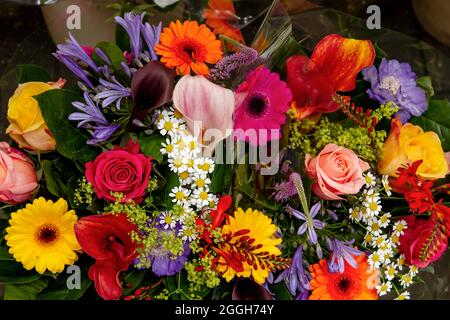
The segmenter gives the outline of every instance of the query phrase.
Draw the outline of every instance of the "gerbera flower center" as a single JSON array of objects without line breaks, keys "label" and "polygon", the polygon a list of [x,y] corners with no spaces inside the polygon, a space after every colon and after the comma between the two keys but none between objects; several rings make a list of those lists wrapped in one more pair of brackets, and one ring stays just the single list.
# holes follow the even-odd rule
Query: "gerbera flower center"
[{"label": "gerbera flower center", "polygon": [[44,224],[39,227],[36,232],[35,237],[38,242],[43,245],[47,246],[53,244],[59,237],[59,231],[57,227],[55,225],[51,224]]},{"label": "gerbera flower center", "polygon": [[337,287],[338,291],[339,291],[344,294],[351,290],[352,285],[352,281],[349,279],[345,277],[343,277],[338,280]]},{"label": "gerbera flower center", "polygon": [[180,52],[185,61],[189,63],[193,61],[197,61],[198,60],[202,61],[203,60],[203,56],[201,48],[197,42],[198,41],[196,41],[192,39],[187,39],[185,40],[180,42],[179,45]]},{"label": "gerbera flower center", "polygon": [[254,117],[261,117],[265,114],[267,110],[269,105],[268,101],[265,96],[262,95],[257,93],[252,95],[248,98],[248,101],[246,106],[246,110],[248,114]]}]

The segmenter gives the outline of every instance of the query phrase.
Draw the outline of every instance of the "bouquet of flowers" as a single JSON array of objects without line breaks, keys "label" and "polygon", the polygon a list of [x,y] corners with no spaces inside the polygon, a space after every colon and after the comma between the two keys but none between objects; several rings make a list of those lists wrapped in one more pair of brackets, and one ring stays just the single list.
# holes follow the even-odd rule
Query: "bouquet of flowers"
[{"label": "bouquet of flowers", "polygon": [[0,142],[0,243],[0,283],[6,284],[5,299],[74,299],[94,297],[105,299],[377,299],[384,296],[400,299],[410,299],[409,287],[420,277],[420,270],[437,261],[447,249],[450,232],[449,184],[450,140],[450,102],[434,99],[430,77],[417,77],[409,64],[385,57],[370,40],[357,40],[330,33],[317,43],[312,53],[296,42],[294,50],[281,47],[276,56],[264,54],[268,46],[260,37],[258,46],[248,47],[240,30],[217,11],[236,16],[232,0],[210,0],[201,20],[172,21],[167,27],[147,23],[145,14],[130,13],[114,18],[121,30],[118,43],[100,42],[95,48],[83,46],[73,37],[58,46],[53,56],[76,76],[76,84],[54,77],[37,65],[21,65],[19,85],[9,100],[7,133],[14,142]]}]

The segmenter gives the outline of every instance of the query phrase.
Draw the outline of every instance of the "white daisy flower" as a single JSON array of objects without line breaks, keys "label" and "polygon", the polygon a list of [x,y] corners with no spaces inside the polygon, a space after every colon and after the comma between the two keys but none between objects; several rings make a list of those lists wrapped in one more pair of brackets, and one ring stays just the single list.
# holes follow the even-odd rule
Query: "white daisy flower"
[{"label": "white daisy flower", "polygon": [[174,228],[176,224],[176,220],[172,215],[170,212],[163,212],[160,217],[159,219],[159,223],[164,226],[164,229],[173,228]]},{"label": "white daisy flower", "polygon": [[373,235],[377,236],[381,234],[382,232],[380,224],[377,218],[370,218],[367,223],[367,230],[371,232]]},{"label": "white daisy flower", "polygon": [[365,202],[364,200],[364,205],[366,209],[366,214],[368,214],[370,216],[375,216],[379,215],[379,214],[382,209],[382,207],[380,203],[380,200],[376,198],[366,198]]},{"label": "white daisy flower", "polygon": [[391,190],[392,190],[389,183],[389,177],[387,174],[382,176],[382,183],[384,190],[388,196],[391,196],[392,194]]},{"label": "white daisy flower", "polygon": [[364,238],[363,245],[371,244],[373,243],[374,235],[369,232],[367,232]]},{"label": "white daisy flower", "polygon": [[173,198],[172,201],[179,205],[184,205],[186,201],[188,201],[189,196],[191,191],[181,186],[176,186],[178,187],[174,187],[169,194],[170,197]]},{"label": "white daisy flower", "polygon": [[397,258],[397,266],[399,270],[402,270],[403,268],[403,266],[405,262],[405,256],[406,255],[402,254]]},{"label": "white daisy flower", "polygon": [[191,175],[187,169],[186,171],[180,172],[178,174],[181,185],[183,185],[183,186],[192,184],[192,182],[193,180]]},{"label": "white daisy flower", "polygon": [[387,241],[387,236],[384,234],[383,234],[373,237],[372,244],[373,247],[379,248],[385,245]]},{"label": "white daisy flower", "polygon": [[180,173],[188,170],[188,168],[186,164],[186,159],[181,157],[182,156],[178,155],[177,156],[173,158],[169,158],[169,160],[168,161],[170,170],[176,173]]},{"label": "white daisy flower", "polygon": [[376,251],[368,257],[368,262],[372,270],[378,270],[383,261],[384,258],[382,254],[378,251]]},{"label": "white daisy flower", "polygon": [[411,277],[415,277],[418,274],[419,270],[417,266],[413,265],[411,267],[410,265],[409,275],[410,273]]},{"label": "white daisy flower", "polygon": [[390,221],[391,215],[388,211],[387,213],[384,213],[379,219],[380,227],[385,228],[389,225]]},{"label": "white daisy flower", "polygon": [[170,156],[176,151],[175,146],[170,138],[167,138],[166,141],[161,144],[162,148],[160,150],[161,153],[165,155],[166,154]]},{"label": "white daisy flower", "polygon": [[195,228],[195,227],[190,226],[186,225],[183,225],[179,232],[179,237],[180,235],[183,241],[188,241],[190,242],[196,239],[197,235]]},{"label": "white daisy flower", "polygon": [[366,202],[367,201],[375,201],[380,200],[380,193],[379,193],[374,189],[370,188],[372,189],[365,189],[363,192],[363,196]]},{"label": "white daisy flower", "polygon": [[201,189],[206,188],[211,184],[211,180],[206,175],[202,175],[202,176],[193,177],[192,188],[196,188]]},{"label": "white daisy flower", "polygon": [[164,136],[168,134],[174,134],[178,129],[180,121],[176,118],[174,117],[170,117],[167,115],[168,111],[163,111],[161,115],[160,114],[160,118],[157,122],[157,127],[160,131],[160,134]]},{"label": "white daisy flower", "polygon": [[410,293],[408,291],[404,291],[404,292],[400,294],[397,298],[394,299],[396,300],[409,300],[410,298]]},{"label": "white daisy flower", "polygon": [[387,280],[393,280],[398,272],[397,269],[397,265],[394,263],[390,263],[386,268],[384,272],[384,274]]},{"label": "white daisy flower", "polygon": [[195,159],[195,169],[200,173],[212,173],[214,170],[214,162],[212,159],[204,157],[199,158]]},{"label": "white daisy flower", "polygon": [[351,221],[353,222],[357,222],[361,221],[362,218],[362,214],[360,208],[350,208],[349,211],[349,216]]},{"label": "white daisy flower", "polygon": [[406,288],[410,286],[413,282],[413,277],[409,274],[403,274],[400,279],[400,283],[403,288]]},{"label": "white daisy flower", "polygon": [[406,221],[402,220],[399,220],[394,224],[393,229],[394,234],[400,236],[404,234],[404,230],[407,229],[407,225]]},{"label": "white daisy flower", "polygon": [[209,205],[210,201],[212,201],[212,196],[210,193],[209,194],[207,189],[197,189],[196,191],[195,189],[191,197],[191,203],[192,205],[196,205],[198,209],[201,209]]},{"label": "white daisy flower", "polygon": [[367,188],[370,188],[376,185],[376,177],[370,172],[365,173],[367,174],[363,174],[364,180],[365,180],[365,184]]},{"label": "white daisy flower", "polygon": [[376,286],[377,291],[379,296],[382,296],[390,292],[392,288],[392,285],[390,281],[386,281],[388,282],[383,282]]}]

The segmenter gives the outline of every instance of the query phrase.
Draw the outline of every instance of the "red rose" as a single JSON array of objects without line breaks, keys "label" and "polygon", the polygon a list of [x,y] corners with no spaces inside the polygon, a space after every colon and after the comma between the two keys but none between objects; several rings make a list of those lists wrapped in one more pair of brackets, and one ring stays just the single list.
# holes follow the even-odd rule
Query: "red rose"
[{"label": "red rose", "polygon": [[400,244],[399,249],[400,253],[404,254],[406,263],[416,266],[420,268],[424,268],[441,257],[443,253],[447,248],[448,241],[444,226],[440,223],[434,214],[429,220],[418,218],[415,216],[409,216],[403,219],[407,222],[407,228],[404,233],[400,238]]},{"label": "red rose", "polygon": [[115,192],[123,194],[122,203],[132,200],[136,202],[141,202],[147,187],[152,167],[151,158],[139,153],[139,144],[130,140],[125,148],[116,146],[113,150],[102,153],[93,161],[86,163],[86,178],[92,185],[98,197],[111,201],[116,201],[116,198],[110,192]]}]

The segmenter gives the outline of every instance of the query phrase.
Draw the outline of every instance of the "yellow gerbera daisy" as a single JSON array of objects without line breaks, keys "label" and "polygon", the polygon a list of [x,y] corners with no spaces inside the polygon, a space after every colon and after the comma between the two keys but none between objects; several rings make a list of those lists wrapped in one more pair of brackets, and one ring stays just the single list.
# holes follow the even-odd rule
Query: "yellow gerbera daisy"
[{"label": "yellow gerbera daisy", "polygon": [[271,218],[256,210],[248,209],[244,212],[241,208],[238,208],[233,217],[229,217],[226,224],[222,227],[222,233],[223,241],[213,248],[218,255],[217,270],[229,283],[235,276],[240,277],[252,277],[254,281],[260,284],[264,283],[270,272],[276,270],[287,268],[289,260],[280,258],[281,250],[277,247],[283,240],[276,236],[277,227],[272,222]]},{"label": "yellow gerbera daisy", "polygon": [[77,217],[74,210],[68,211],[68,204],[64,199],[60,199],[55,203],[50,200],[46,201],[43,197],[34,200],[32,204],[27,204],[25,208],[13,213],[9,221],[10,225],[6,230],[7,234],[5,238],[9,247],[9,251],[17,261],[22,263],[25,269],[30,270],[34,268],[40,273],[44,273],[47,269],[53,273],[57,273],[64,270],[64,266],[73,264],[77,259],[77,255],[75,251],[81,249],[75,236],[74,227]]}]

